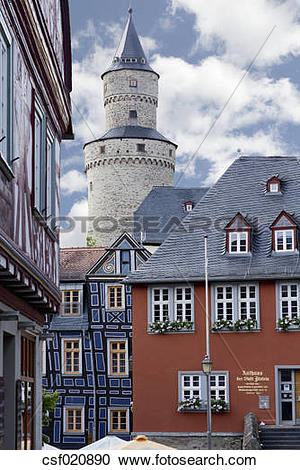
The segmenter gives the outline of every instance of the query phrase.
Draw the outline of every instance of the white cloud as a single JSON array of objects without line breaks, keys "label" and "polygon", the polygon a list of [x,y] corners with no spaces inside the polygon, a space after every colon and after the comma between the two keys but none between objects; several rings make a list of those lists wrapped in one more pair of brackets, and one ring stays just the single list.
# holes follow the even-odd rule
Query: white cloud
[{"label": "white cloud", "polygon": [[[207,48],[211,52],[200,63],[191,63],[179,57],[166,57],[161,54],[154,55],[151,65],[161,75],[158,117],[158,130],[179,145],[177,165],[178,170],[186,169],[186,175],[194,175],[196,164],[201,159],[208,160],[211,167],[208,183],[235,157],[238,147],[245,154],[288,154],[291,147],[281,139],[282,126],[300,124],[300,92],[288,77],[277,79],[268,77],[269,69],[261,67],[289,59],[300,53],[300,27],[298,23],[300,0],[281,2],[273,0],[254,0],[228,1],[224,9],[224,0],[170,0],[175,13],[182,7],[195,15],[195,27],[199,33],[199,46]],[[84,143],[97,138],[105,132],[105,118],[102,97],[102,83],[100,76],[110,64],[122,30],[118,23],[107,24],[100,34],[94,38],[94,45],[81,61],[75,61],[73,68],[73,99],[80,111],[81,115],[74,110],[76,138]],[[246,68],[274,24],[276,28],[258,59],[259,69],[250,70],[240,84],[211,132],[199,150],[193,163],[186,168],[196,150],[245,73]],[[152,52],[157,50],[157,41],[152,38],[143,38],[144,48]],[[82,35],[86,37],[99,29],[89,25]],[[102,40],[105,35],[109,42]]]},{"label": "white cloud", "polygon": [[282,59],[290,54],[294,56],[300,54],[300,26],[298,21],[300,16],[300,2],[296,0],[279,1],[275,0],[226,0],[226,7],[223,0],[178,0],[170,0],[175,14],[180,8],[195,15],[195,28],[199,33],[198,47],[220,53],[236,64],[244,66],[250,62],[255,56],[274,26],[276,27],[256,61],[256,65],[268,65],[281,62]]},{"label": "white cloud", "polygon": [[69,195],[74,193],[79,192],[81,193],[86,191],[87,187],[87,183],[85,175],[77,170],[70,170],[61,177],[60,184],[61,190],[62,190],[64,194]]},{"label": "white cloud", "polygon": [[[86,224],[85,222],[88,215],[88,201],[84,198],[73,205],[70,211],[66,216],[71,219],[69,221],[66,225],[71,230],[67,232],[61,231],[60,238],[60,243],[62,247],[67,247],[86,246],[86,236],[87,238]],[[78,220],[79,219],[83,218],[84,221]]]}]

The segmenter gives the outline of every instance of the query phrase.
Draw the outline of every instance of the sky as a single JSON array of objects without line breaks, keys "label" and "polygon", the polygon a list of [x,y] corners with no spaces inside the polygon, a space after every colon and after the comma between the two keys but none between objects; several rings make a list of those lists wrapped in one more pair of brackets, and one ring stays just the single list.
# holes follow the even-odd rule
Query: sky
[{"label": "sky", "polygon": [[[158,131],[178,144],[175,179],[175,185],[182,187],[196,187],[213,184],[238,155],[300,155],[300,0],[193,0],[132,0],[134,22],[151,67],[160,74],[159,87]],[[71,96],[75,139],[63,143],[61,157],[61,215],[75,218],[87,215],[87,185],[84,170],[83,144],[101,137],[105,131],[105,121],[102,97],[102,81],[100,77],[110,64],[127,21],[129,0],[70,0],[73,65],[73,91]],[[77,221],[73,230],[61,234],[61,246],[85,246],[86,234],[81,223]]]}]

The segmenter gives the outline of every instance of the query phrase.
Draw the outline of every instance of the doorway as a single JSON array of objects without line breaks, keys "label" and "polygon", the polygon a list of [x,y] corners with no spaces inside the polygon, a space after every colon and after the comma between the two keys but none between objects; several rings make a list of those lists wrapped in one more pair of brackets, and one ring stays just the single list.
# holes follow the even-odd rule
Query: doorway
[{"label": "doorway", "polygon": [[300,425],[300,369],[287,368],[287,369],[282,368],[278,370],[279,378],[279,424],[286,425]]}]

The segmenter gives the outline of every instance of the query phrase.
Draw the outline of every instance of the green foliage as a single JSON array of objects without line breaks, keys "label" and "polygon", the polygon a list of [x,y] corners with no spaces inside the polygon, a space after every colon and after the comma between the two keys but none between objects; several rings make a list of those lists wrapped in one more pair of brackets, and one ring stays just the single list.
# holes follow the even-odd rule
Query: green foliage
[{"label": "green foliage", "polygon": [[190,410],[198,410],[200,409],[203,402],[198,398],[194,397],[180,402],[179,405],[178,409],[179,411]]},{"label": "green foliage", "polygon": [[86,239],[86,243],[87,247],[92,247],[96,246],[96,240],[91,237],[92,236],[87,236]]},{"label": "green foliage", "polygon": [[193,326],[193,322],[187,321],[175,321],[171,322],[168,320],[164,320],[166,321],[157,321],[149,325],[150,331],[155,333],[158,334],[163,334],[168,332],[186,330],[191,330]]},{"label": "green foliage", "polygon": [[53,412],[55,407],[56,407],[59,397],[59,393],[55,392],[51,393],[46,393],[45,389],[43,389],[42,392],[42,426],[46,426],[45,427],[49,426],[50,422],[49,414]]},{"label": "green foliage", "polygon": [[300,318],[296,318],[290,319],[285,317],[278,320],[278,328],[283,331],[288,331],[288,330],[293,328],[294,327],[300,327]]},{"label": "green foliage", "polygon": [[211,408],[212,412],[216,413],[220,413],[224,412],[228,410],[228,404],[223,400],[221,399],[217,399],[219,400],[211,400]]},{"label": "green foliage", "polygon": [[212,327],[212,331],[220,331],[225,329],[231,331],[252,331],[256,329],[257,327],[257,320],[253,319],[249,319],[245,320],[238,320],[234,322],[230,320],[218,320],[214,323]]}]

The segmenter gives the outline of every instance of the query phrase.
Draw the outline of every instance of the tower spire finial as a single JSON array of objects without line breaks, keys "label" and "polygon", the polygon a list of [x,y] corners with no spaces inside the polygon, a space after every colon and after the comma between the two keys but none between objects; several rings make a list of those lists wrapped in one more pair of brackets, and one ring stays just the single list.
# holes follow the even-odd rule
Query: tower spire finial
[{"label": "tower spire finial", "polygon": [[130,0],[129,5],[128,14],[129,12],[130,16],[132,15],[133,11],[132,4],[132,0]]}]

